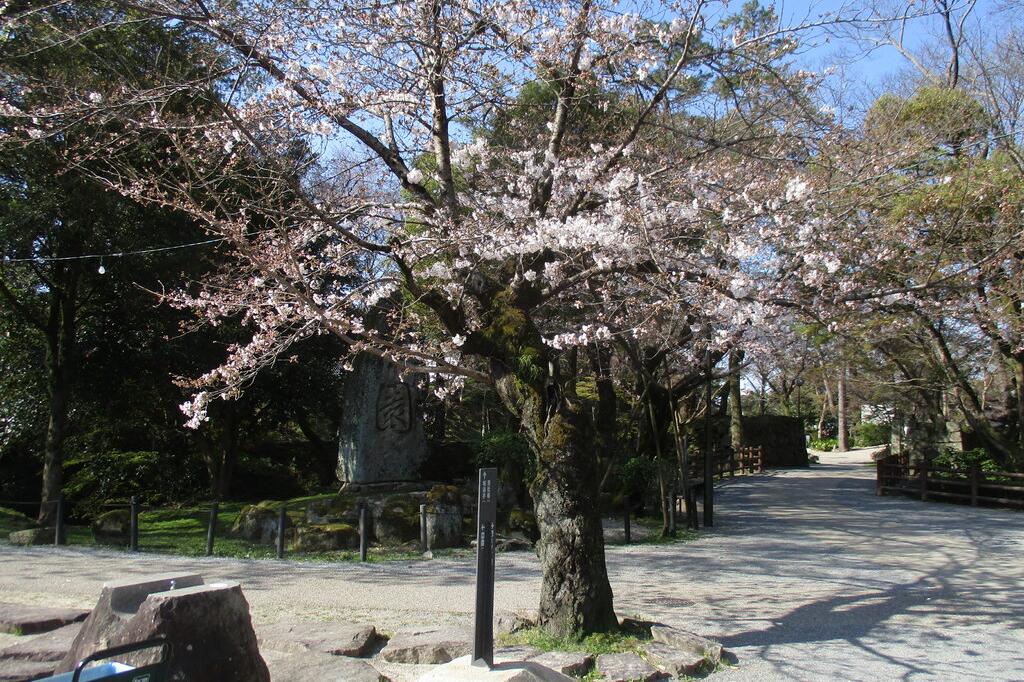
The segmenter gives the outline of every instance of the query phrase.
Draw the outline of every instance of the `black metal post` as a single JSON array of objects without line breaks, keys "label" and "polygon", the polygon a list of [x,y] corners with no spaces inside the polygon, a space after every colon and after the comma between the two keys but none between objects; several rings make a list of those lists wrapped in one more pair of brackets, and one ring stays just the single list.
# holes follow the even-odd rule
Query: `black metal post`
[{"label": "black metal post", "polygon": [[63,492],[59,492],[56,502],[55,532],[54,545],[59,546],[65,543],[65,522],[64,518],[65,514],[65,502]]},{"label": "black metal post", "polygon": [[365,502],[360,502],[359,507],[359,544],[360,562],[367,562],[368,537],[367,510]]},{"label": "black metal post", "polygon": [[674,486],[669,486],[669,532],[671,536],[675,536],[676,532],[676,494]]},{"label": "black metal post", "polygon": [[139,527],[138,523],[139,505],[137,496],[130,497],[130,526],[129,549],[133,552],[138,552],[138,533]]},{"label": "black metal post", "polygon": [[712,454],[712,437],[711,426],[712,404],[712,364],[710,347],[706,352],[706,365],[707,375],[706,398],[705,441],[704,466],[704,497],[703,501],[704,513],[704,527],[713,527],[713,498],[714,458]]},{"label": "black metal post", "polygon": [[421,553],[426,553],[428,549],[427,518],[427,505],[421,503],[420,508],[420,549]]},{"label": "black metal post", "polygon": [[498,481],[496,468],[483,468],[479,470],[478,495],[477,552],[476,590],[474,640],[472,662],[473,666],[486,666],[489,670],[493,665],[494,638],[493,633],[494,605],[495,555],[496,498]]},{"label": "black metal post", "polygon": [[278,533],[277,542],[277,558],[281,560],[284,556],[285,544],[285,527],[287,515],[286,505],[282,504],[280,508],[279,515]]},{"label": "black metal post", "polygon": [[206,545],[206,556],[212,556],[214,547],[216,527],[218,518],[219,504],[218,500],[214,500],[211,505],[207,534]]},{"label": "black metal post", "polygon": [[629,503],[629,497],[628,494],[623,497],[624,510],[623,508],[624,534],[624,543],[628,545],[631,541],[631,527]]}]

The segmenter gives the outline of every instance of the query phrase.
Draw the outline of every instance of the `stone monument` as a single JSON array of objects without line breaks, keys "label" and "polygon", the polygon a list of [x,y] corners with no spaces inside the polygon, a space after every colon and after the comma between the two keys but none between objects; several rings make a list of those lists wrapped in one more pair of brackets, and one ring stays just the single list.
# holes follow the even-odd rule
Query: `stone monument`
[{"label": "stone monument", "polygon": [[342,415],[339,428],[339,452],[337,476],[342,483],[361,484],[419,480],[421,467],[427,456],[427,446],[416,388],[412,376],[401,377],[398,366],[378,357],[364,353],[357,356],[353,363],[353,370],[346,379],[342,404]]}]

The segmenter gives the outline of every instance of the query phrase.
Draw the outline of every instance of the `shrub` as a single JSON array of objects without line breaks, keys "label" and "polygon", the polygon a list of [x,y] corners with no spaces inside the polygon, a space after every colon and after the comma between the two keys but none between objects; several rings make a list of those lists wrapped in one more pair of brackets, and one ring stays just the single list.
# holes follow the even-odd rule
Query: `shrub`
[{"label": "shrub", "polygon": [[126,502],[135,494],[145,504],[157,505],[185,499],[201,488],[199,473],[193,468],[172,460],[155,451],[127,451],[114,450],[98,454],[87,454],[68,461],[68,482],[65,490],[68,498],[75,503],[75,515],[91,518],[102,512],[104,504]]},{"label": "shrub", "polygon": [[862,447],[884,445],[889,443],[891,430],[890,425],[862,421],[853,428],[853,437],[854,445],[858,447]]},{"label": "shrub", "polygon": [[933,467],[947,469],[951,469],[960,474],[968,475],[973,465],[977,464],[983,472],[990,473],[998,471],[1002,471],[1002,467],[993,459],[985,449],[979,448],[966,451],[957,451],[950,448],[943,448],[940,454],[931,461]]},{"label": "shrub", "polygon": [[824,451],[830,451],[835,449],[837,445],[837,438],[824,438],[822,439],[812,439],[809,444],[812,449]]}]

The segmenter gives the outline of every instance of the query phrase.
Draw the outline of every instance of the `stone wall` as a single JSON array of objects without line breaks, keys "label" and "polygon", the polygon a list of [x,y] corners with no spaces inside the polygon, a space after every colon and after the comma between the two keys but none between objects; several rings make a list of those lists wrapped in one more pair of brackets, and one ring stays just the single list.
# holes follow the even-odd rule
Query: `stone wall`
[{"label": "stone wall", "polygon": [[744,445],[753,447],[761,446],[767,468],[804,467],[808,466],[808,456],[804,434],[799,420],[795,417],[766,415],[743,417]]}]

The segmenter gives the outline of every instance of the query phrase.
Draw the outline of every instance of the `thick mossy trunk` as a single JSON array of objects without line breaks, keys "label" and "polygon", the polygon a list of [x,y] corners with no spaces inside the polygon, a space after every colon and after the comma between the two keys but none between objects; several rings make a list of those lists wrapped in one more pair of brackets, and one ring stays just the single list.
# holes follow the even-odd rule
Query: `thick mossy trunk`
[{"label": "thick mossy trunk", "polygon": [[538,445],[538,471],[531,487],[540,534],[538,549],[543,573],[539,611],[541,627],[556,636],[581,637],[589,633],[611,631],[618,628],[605,561],[603,534],[599,500],[599,473],[589,427],[584,417],[574,410],[563,408],[547,420],[544,434]]}]

